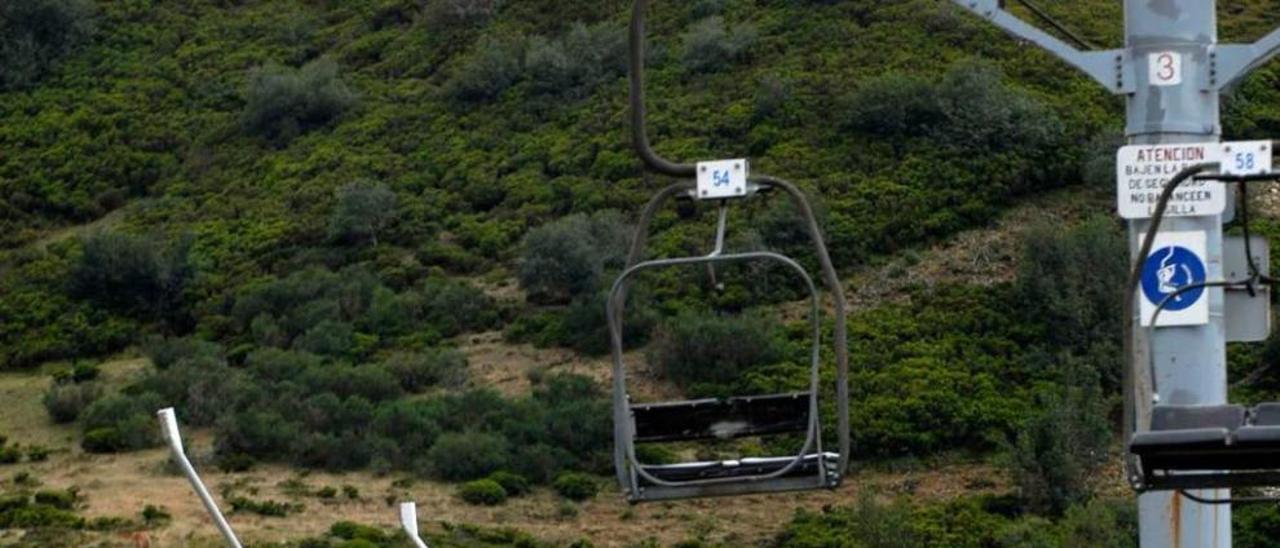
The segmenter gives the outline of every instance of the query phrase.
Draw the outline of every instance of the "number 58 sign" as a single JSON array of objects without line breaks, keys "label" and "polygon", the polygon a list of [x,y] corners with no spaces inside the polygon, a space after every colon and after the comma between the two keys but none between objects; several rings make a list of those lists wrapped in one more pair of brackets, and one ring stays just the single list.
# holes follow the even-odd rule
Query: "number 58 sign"
[{"label": "number 58 sign", "polygon": [[1272,169],[1272,143],[1268,141],[1240,141],[1222,143],[1220,160],[1221,164],[1220,172],[1229,175],[1253,175],[1269,173]]},{"label": "number 58 sign", "polygon": [[1149,81],[1152,86],[1173,86],[1180,85],[1183,81],[1183,59],[1182,54],[1174,51],[1164,51],[1149,54],[1148,64],[1149,68]]}]

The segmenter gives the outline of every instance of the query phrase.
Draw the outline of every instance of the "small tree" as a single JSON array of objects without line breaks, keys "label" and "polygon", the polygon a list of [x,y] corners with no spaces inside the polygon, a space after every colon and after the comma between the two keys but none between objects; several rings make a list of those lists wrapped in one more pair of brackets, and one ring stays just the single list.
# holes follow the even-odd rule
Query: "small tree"
[{"label": "small tree", "polygon": [[357,182],[342,186],[335,192],[336,204],[329,221],[329,236],[337,241],[371,242],[374,246],[378,243],[377,234],[387,226],[396,216],[397,196],[384,185],[365,182]]},{"label": "small tree", "polygon": [[1031,511],[1059,515],[1070,506],[1088,499],[1091,493],[1087,482],[1093,473],[1107,458],[1110,432],[1106,416],[1105,401],[1101,394],[1096,373],[1090,365],[1082,361],[1069,359],[1063,364],[1062,383],[1058,388],[1040,391],[1035,408],[1039,411],[1027,420],[1018,431],[1011,458],[1011,473],[1025,503]]},{"label": "small tree", "polygon": [[174,246],[166,247],[153,238],[113,232],[99,232],[82,240],[83,251],[71,274],[70,291],[73,295],[92,300],[123,312],[142,315],[155,315],[178,320],[182,294],[192,273],[188,258],[190,240],[185,240]]},{"label": "small tree", "polygon": [[356,104],[356,96],[340,78],[338,65],[330,59],[322,58],[311,62],[298,69],[271,64],[253,69],[250,73],[245,93],[246,105],[241,117],[241,123],[246,132],[267,138],[282,146],[305,132],[326,125]]},{"label": "small tree", "polygon": [[485,37],[478,41],[471,52],[459,58],[459,64],[446,84],[446,89],[454,98],[465,101],[483,101],[492,100],[519,81],[523,72],[523,63],[527,40],[521,35],[517,34],[498,38]]},{"label": "small tree", "polygon": [[727,65],[744,57],[747,50],[757,39],[758,33],[755,27],[747,24],[741,24],[733,28],[727,27],[723,17],[716,15],[697,22],[682,36],[684,65],[692,72],[709,72],[721,70]]},{"label": "small tree", "polygon": [[451,481],[479,479],[506,467],[511,446],[507,440],[497,435],[477,432],[449,433],[441,436],[426,454],[435,473],[439,478]]},{"label": "small tree", "polygon": [[605,268],[620,266],[628,246],[632,230],[615,211],[602,211],[589,216],[581,214],[567,216],[532,230],[527,234],[520,263],[519,278],[521,286],[527,291],[531,301],[539,303],[566,303],[576,296],[599,288],[599,279]]},{"label": "small tree", "polygon": [[88,0],[13,0],[0,3],[0,90],[18,89],[31,85],[49,72],[56,62],[74,51],[89,40],[95,28],[93,3]]},{"label": "small tree", "polygon": [[782,356],[779,330],[770,320],[762,316],[735,316],[725,317],[685,312],[660,327],[648,358],[649,362],[663,372],[671,379],[685,386],[704,384],[706,388],[731,384],[744,378],[744,374],[752,368],[777,362]]}]

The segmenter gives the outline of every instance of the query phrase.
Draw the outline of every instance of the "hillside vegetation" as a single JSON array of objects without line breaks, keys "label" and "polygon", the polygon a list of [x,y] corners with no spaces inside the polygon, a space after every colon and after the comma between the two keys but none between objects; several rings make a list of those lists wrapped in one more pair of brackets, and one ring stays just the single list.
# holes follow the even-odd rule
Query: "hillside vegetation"
[{"label": "hillside vegetation", "polygon": [[[609,483],[612,426],[599,357],[608,352],[603,294],[621,267],[637,209],[666,181],[644,175],[627,141],[626,28],[631,3],[618,0],[36,0],[0,5],[0,372],[37,382],[49,424],[73,425],[72,444],[51,458],[136,452],[159,446],[153,411],[174,405],[185,426],[212,437],[200,466],[234,475],[284,465],[318,473],[360,473],[458,484],[456,504],[492,505],[536,495],[566,520]],[[795,180],[815,199],[838,270],[853,280],[876,268],[886,282],[906,278],[934,248],[967,231],[990,229],[1014,206],[1039,199],[1047,218],[1019,228],[1004,247],[965,250],[975,263],[998,263],[1007,275],[955,281],[943,267],[881,301],[863,303],[850,319],[855,456],[862,474],[956,462],[992,464],[1008,478],[941,499],[866,495],[820,512],[803,509],[766,539],[702,535],[686,545],[762,542],[791,546],[913,546],[1128,545],[1135,535],[1132,503],[1105,485],[1116,441],[1120,375],[1120,294],[1127,264],[1123,231],[1110,213],[1111,159],[1121,125],[1121,102],[1059,62],[939,0],[701,0],[656,3],[650,20],[649,99],[652,138],[663,155],[681,160],[750,156],[753,168]],[[645,275],[631,296],[625,339],[645,382],[692,397],[794,390],[807,381],[808,323],[790,313],[803,288],[781,270],[752,265],[718,271],[716,288],[701,269]],[[42,495],[37,483],[3,474],[0,526],[51,535],[127,529],[137,523],[85,520],[75,492]],[[760,195],[730,216],[731,248],[780,250],[816,266],[806,235],[785,199]],[[531,368],[525,391],[498,391],[467,362],[482,333],[514,345],[562,349],[595,368]],[[1231,93],[1223,118],[1229,138],[1280,136],[1280,67],[1272,63]],[[651,242],[654,256],[704,254],[712,242],[713,208],[684,202],[657,217]],[[1054,14],[1097,44],[1121,43],[1118,1],[1044,2]],[[1223,40],[1251,41],[1280,21],[1269,1],[1220,1]],[[271,519],[298,513],[307,493],[282,488],[276,501],[230,479],[220,494],[235,511]],[[650,461],[767,453],[773,444],[750,441],[647,450]],[[404,539],[349,521],[318,533],[304,545],[394,545]],[[540,545],[526,533],[462,528],[439,533],[438,545]],[[1233,379],[1255,371],[1277,353],[1270,343],[1233,348]],[[1277,513],[1238,512],[1238,542],[1264,542]],[[0,442],[0,461],[43,462],[51,456],[35,439]],[[1280,373],[1263,371],[1234,394],[1254,400],[1280,392]],[[103,375],[101,361],[145,357],[129,375]],[[1280,236],[1280,223],[1264,217],[1259,230]],[[141,526],[161,529],[167,521],[153,511]]]}]

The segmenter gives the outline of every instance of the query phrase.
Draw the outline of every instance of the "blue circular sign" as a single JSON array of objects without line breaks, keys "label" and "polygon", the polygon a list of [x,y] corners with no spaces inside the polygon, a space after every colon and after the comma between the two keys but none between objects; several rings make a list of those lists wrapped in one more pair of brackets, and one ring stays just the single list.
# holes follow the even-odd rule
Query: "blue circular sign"
[{"label": "blue circular sign", "polygon": [[1184,310],[1196,304],[1203,295],[1205,288],[1199,287],[1178,293],[1181,289],[1194,284],[1203,283],[1206,279],[1206,270],[1203,262],[1196,254],[1186,248],[1174,245],[1155,250],[1144,263],[1141,283],[1143,292],[1148,301],[1157,306],[1169,299],[1163,310],[1170,312]]}]

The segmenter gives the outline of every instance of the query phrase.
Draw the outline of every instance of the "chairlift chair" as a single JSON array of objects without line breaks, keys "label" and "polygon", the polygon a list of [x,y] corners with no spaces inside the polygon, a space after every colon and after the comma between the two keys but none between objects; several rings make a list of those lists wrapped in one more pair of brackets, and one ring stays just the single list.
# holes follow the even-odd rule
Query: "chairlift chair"
[{"label": "chairlift chair", "polygon": [[[1240,502],[1275,501],[1274,497],[1207,498],[1187,491],[1234,488],[1280,486],[1280,403],[1262,403],[1251,407],[1240,405],[1180,405],[1161,402],[1154,369],[1154,353],[1151,343],[1160,313],[1180,295],[1198,289],[1215,287],[1247,290],[1251,297],[1265,299],[1270,296],[1254,290],[1259,284],[1274,286],[1280,283],[1266,274],[1266,263],[1256,259],[1249,227],[1246,183],[1280,180],[1280,173],[1233,176],[1206,172],[1217,170],[1217,163],[1192,166],[1176,176],[1166,185],[1138,257],[1148,257],[1170,197],[1179,185],[1190,180],[1205,180],[1238,184],[1238,211],[1245,234],[1243,240],[1248,276],[1237,280],[1215,280],[1184,286],[1165,296],[1155,309],[1148,328],[1146,364],[1132,363],[1125,371],[1125,424],[1129,442],[1126,469],[1129,483],[1138,492],[1175,490],[1197,502],[1213,504]],[[1130,277],[1126,303],[1126,320],[1133,318],[1133,298],[1139,287],[1143,260],[1139,259]],[[1136,404],[1139,397],[1152,402],[1149,425],[1136,424]],[[1149,375],[1148,386],[1134,380],[1139,374]],[[1132,360],[1133,353],[1127,347],[1126,356]],[[1126,345],[1133,339],[1126,332]]]},{"label": "chairlift chair", "polygon": [[[850,451],[847,381],[848,366],[843,292],[809,202],[800,189],[783,180],[765,175],[751,175],[746,159],[680,165],[662,158],[650,147],[645,128],[643,76],[645,0],[635,0],[630,36],[630,60],[632,133],[635,150],[650,171],[696,182],[676,183],[659,192],[643,209],[624,269],[611,287],[606,308],[613,362],[614,456],[617,479],[631,502],[830,488],[838,487],[847,468]],[[627,368],[623,358],[623,321],[627,292],[635,276],[645,271],[682,266],[713,266],[761,260],[783,266],[802,281],[808,293],[811,337],[808,386],[800,392],[650,403],[633,402],[627,384]],[[824,451],[819,418],[821,327],[820,294],[812,276],[797,261],[777,253],[765,251],[726,253],[724,247],[729,204],[774,189],[782,190],[791,197],[809,233],[822,269],[822,279],[835,304],[833,343],[837,369],[835,392],[838,439],[838,451]],[[714,250],[709,255],[643,260],[651,217],[668,201],[676,196],[719,204]],[[795,453],[779,456],[661,464],[644,463],[637,457],[637,445],[802,434],[803,442]]]}]

